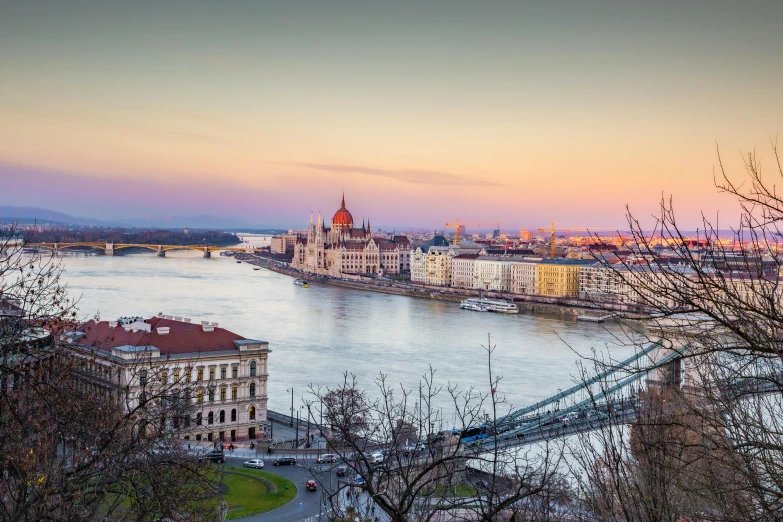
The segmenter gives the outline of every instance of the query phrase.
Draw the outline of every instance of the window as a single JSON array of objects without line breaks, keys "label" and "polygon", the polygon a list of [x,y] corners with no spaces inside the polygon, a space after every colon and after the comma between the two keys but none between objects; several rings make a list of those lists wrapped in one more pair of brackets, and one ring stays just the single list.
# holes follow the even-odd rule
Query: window
[{"label": "window", "polygon": [[208,421],[207,421],[210,425],[214,423],[214,414],[213,412],[209,412],[208,415]]},{"label": "window", "polygon": [[232,378],[236,379],[238,376],[238,366],[233,366],[232,369]]},{"label": "window", "polygon": [[190,382],[192,378],[192,371],[190,367],[186,368],[185,377],[186,382]]},{"label": "window", "polygon": [[250,364],[250,376],[252,377],[256,376],[256,362],[254,361],[253,360]]},{"label": "window", "polygon": [[167,370],[163,370],[161,371],[160,380],[162,385],[167,384],[168,382],[168,372]]},{"label": "window", "polygon": [[202,381],[204,376],[204,373],[203,368],[198,368],[197,373],[197,381]]},{"label": "window", "polygon": [[256,411],[254,406],[251,406],[248,412],[249,420],[255,420],[256,416]]},{"label": "window", "polygon": [[224,423],[225,421],[225,412],[224,410],[220,410],[219,415],[219,421],[220,423]]},{"label": "window", "polygon": [[210,381],[215,380],[215,368],[210,368],[209,371],[209,379]]},{"label": "window", "polygon": [[203,391],[202,389],[198,389],[196,392],[196,402],[198,403],[202,403],[203,401]]},{"label": "window", "polygon": [[237,386],[232,386],[231,391],[231,398],[233,399],[237,399],[238,395],[238,390]]},{"label": "window", "polygon": [[249,388],[249,395],[250,397],[254,397],[256,393],[256,387],[255,383],[250,383]]},{"label": "window", "polygon": [[231,422],[236,422],[237,418],[237,414],[236,409],[232,409],[231,412]]},{"label": "window", "polygon": [[140,370],[139,375],[140,386],[145,386],[147,383],[147,370]]},{"label": "window", "polygon": [[196,422],[195,420],[196,425],[200,426],[202,423],[202,413],[200,412],[196,414]]},{"label": "window", "polygon": [[221,387],[220,392],[220,399],[221,401],[225,401],[226,399],[226,389],[225,387]]},{"label": "window", "polygon": [[221,376],[220,378],[224,380],[226,379],[227,372],[226,371],[226,367],[221,367],[220,374],[221,372]]},{"label": "window", "polygon": [[208,395],[209,401],[214,401],[215,399],[215,392],[214,388],[210,388],[209,390],[209,394]]},{"label": "window", "polygon": [[179,382],[180,380],[180,372],[179,368],[176,368],[173,373],[173,378],[175,383]]}]

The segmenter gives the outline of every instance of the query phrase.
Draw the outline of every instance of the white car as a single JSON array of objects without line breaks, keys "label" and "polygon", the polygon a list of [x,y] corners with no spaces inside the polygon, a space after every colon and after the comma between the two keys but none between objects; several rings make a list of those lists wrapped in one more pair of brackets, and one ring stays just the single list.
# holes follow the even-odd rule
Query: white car
[{"label": "white car", "polygon": [[264,464],[263,460],[259,459],[253,459],[243,462],[243,466],[246,467],[258,469],[262,469],[264,468]]},{"label": "white car", "polygon": [[371,455],[371,456],[369,460],[370,464],[375,465],[379,465],[383,463],[384,461],[384,455],[380,452],[376,452]]}]

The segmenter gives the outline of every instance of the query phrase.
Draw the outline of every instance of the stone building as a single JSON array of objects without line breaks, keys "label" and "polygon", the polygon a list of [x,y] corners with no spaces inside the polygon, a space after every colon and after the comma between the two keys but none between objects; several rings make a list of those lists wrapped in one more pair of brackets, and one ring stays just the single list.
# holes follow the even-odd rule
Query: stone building
[{"label": "stone building", "polygon": [[340,277],[346,275],[393,275],[410,270],[410,244],[407,236],[394,236],[390,238],[373,236],[369,220],[360,227],[355,226],[353,215],[346,207],[344,195],[340,207],[335,213],[328,229],[325,225],[319,213],[317,224],[311,219],[307,234],[298,238],[294,247],[293,267],[310,273]]},{"label": "stone building", "polygon": [[[183,419],[166,419],[164,429],[175,436],[189,440],[234,441],[253,439],[261,436],[260,427],[267,419],[267,390],[269,346],[267,342],[245,338],[222,328],[213,322],[192,323],[190,319],[160,314],[148,319],[134,317],[111,321],[88,321],[62,337],[75,356],[83,358],[85,373],[101,393],[108,393],[131,410],[154,387],[170,385],[178,400],[191,401],[193,412]],[[183,396],[176,390],[181,387]]]}]

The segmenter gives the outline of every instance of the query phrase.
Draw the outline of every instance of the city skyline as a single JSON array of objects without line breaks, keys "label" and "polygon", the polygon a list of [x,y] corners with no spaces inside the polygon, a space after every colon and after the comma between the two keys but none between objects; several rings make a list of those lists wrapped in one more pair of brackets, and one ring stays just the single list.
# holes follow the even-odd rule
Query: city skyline
[{"label": "city skyline", "polygon": [[216,215],[260,226],[303,228],[311,211],[330,215],[343,190],[353,211],[383,225],[441,228],[458,217],[465,223],[499,223],[503,229],[549,225],[624,228],[624,204],[643,218],[655,211],[661,195],[672,195],[686,229],[698,227],[701,210],[729,221],[735,205],[711,186],[718,143],[731,173],[743,174],[740,152],[758,149],[762,159],[771,159],[768,142],[778,131],[783,109],[776,92],[783,73],[775,64],[783,49],[783,38],[777,29],[783,8],[774,2],[756,2],[752,8],[723,3],[614,8],[606,4],[549,6],[460,6],[432,3],[417,6],[307,5],[187,4],[187,13],[170,4],[144,7],[83,2],[6,5],[0,23],[0,121],[0,176],[4,188],[0,204],[43,207],[87,218],[159,220],[168,216]]}]

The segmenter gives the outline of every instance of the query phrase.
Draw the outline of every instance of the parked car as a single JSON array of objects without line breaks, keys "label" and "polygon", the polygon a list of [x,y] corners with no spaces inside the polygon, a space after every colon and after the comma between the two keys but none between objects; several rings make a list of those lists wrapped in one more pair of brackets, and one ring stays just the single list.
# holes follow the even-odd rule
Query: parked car
[{"label": "parked car", "polygon": [[366,487],[366,482],[364,478],[360,475],[356,475],[354,478],[352,485],[362,488]]},{"label": "parked car", "polygon": [[336,468],[335,469],[336,476],[341,477],[343,477],[347,475],[348,471],[348,466],[346,465],[341,465]]},{"label": "parked car", "polygon": [[264,468],[264,464],[263,460],[259,459],[253,459],[243,462],[243,466],[246,467],[259,469],[263,469]]},{"label": "parked car", "polygon": [[317,485],[315,481],[313,480],[308,480],[305,485],[305,489],[309,492],[313,492],[317,491]]},{"label": "parked car", "polygon": [[319,464],[330,463],[336,463],[337,461],[337,456],[333,454],[326,454],[322,455],[317,458],[317,463]]},{"label": "parked car", "polygon": [[273,463],[274,466],[289,465],[295,465],[297,464],[297,460],[295,458],[291,457],[278,457]]},{"label": "parked car", "polygon": [[199,457],[199,462],[204,463],[209,462],[218,464],[219,463],[225,463],[225,458],[224,454],[222,450],[213,450],[204,454]]},{"label": "parked car", "polygon": [[383,453],[379,452],[376,452],[372,454],[371,455],[369,459],[369,463],[374,466],[378,466],[384,463],[384,457]]}]

